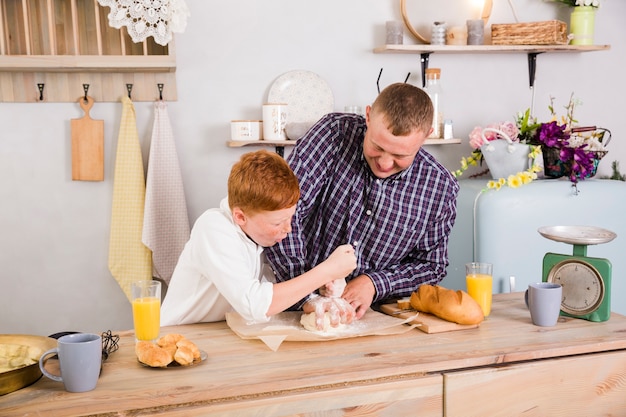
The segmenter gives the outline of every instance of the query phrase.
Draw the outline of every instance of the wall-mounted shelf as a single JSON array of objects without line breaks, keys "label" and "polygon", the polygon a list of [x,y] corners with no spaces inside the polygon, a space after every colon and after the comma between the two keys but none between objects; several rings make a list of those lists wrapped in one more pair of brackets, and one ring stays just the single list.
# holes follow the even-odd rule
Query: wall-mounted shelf
[{"label": "wall-mounted shelf", "polygon": [[374,48],[374,53],[421,54],[422,80],[422,86],[425,86],[425,70],[428,66],[430,54],[434,53],[455,54],[525,53],[528,55],[529,77],[529,84],[531,88],[534,87],[534,83],[537,55],[543,53],[574,53],[598,51],[611,49],[609,45],[591,45],[587,46],[569,45],[434,45],[421,44],[417,45],[386,45]]},{"label": "wall-mounted shelf", "polygon": [[230,147],[258,146],[274,146],[276,153],[284,157],[284,146],[294,146],[297,142],[293,140],[260,140],[238,141],[232,141],[227,141],[227,146]]},{"label": "wall-mounted shelf", "polygon": [[0,55],[0,72],[13,71],[54,72],[174,72],[176,68],[176,58],[172,55],[104,56],[88,56],[48,55],[12,56]]},{"label": "wall-mounted shelf", "polygon": [[[230,147],[259,146],[275,146],[276,152],[282,156],[284,156],[284,146],[294,146],[297,142],[293,140],[287,140],[283,141],[277,140],[261,140],[239,141],[234,141],[230,140],[232,141],[227,141],[227,146]],[[427,139],[424,145],[444,145],[459,144],[461,143],[461,139],[452,138],[454,139]]]},{"label": "wall-mounted shelf", "polygon": [[591,45],[587,46],[569,45],[439,45],[419,44],[417,45],[385,45],[374,49],[374,53],[408,53],[412,54],[419,53],[449,53],[453,54],[476,53],[530,53],[553,52],[563,52],[568,53],[597,51],[610,49],[610,45]]}]

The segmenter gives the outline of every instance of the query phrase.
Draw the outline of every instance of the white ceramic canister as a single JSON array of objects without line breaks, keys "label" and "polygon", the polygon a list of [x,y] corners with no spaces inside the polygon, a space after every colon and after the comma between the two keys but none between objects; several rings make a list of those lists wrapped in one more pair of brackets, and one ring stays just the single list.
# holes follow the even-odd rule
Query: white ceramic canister
[{"label": "white ceramic canister", "polygon": [[288,115],[288,110],[287,112],[288,105],[283,103],[268,103],[263,105],[263,137],[267,140],[287,140],[287,136],[285,131]]},{"label": "white ceramic canister", "polygon": [[262,121],[260,120],[231,120],[231,140],[236,141],[240,141],[259,140],[263,138]]}]

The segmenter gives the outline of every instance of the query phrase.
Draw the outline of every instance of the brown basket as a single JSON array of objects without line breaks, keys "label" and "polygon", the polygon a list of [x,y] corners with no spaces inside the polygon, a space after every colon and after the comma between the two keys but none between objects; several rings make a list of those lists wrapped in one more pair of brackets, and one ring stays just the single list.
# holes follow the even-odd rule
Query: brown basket
[{"label": "brown basket", "polygon": [[568,44],[567,31],[567,23],[556,20],[549,21],[508,24],[491,24],[492,44],[497,45],[543,45],[564,44]]}]

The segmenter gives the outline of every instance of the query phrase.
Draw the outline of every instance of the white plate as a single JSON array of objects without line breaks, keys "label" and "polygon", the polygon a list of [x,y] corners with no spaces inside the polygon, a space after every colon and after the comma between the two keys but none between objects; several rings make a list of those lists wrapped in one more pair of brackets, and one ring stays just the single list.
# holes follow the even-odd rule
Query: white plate
[{"label": "white plate", "polygon": [[333,112],[334,108],[334,99],[332,91],[326,81],[317,74],[310,71],[302,70],[295,70],[283,74],[276,79],[269,90],[268,99],[268,103],[284,103],[288,104],[287,117],[288,123],[301,122],[315,122],[326,114]]},{"label": "white plate", "polygon": [[590,226],[554,226],[550,227],[542,227],[537,230],[543,236],[554,241],[572,244],[589,245],[606,243],[612,241],[617,235],[613,232],[602,228]]}]

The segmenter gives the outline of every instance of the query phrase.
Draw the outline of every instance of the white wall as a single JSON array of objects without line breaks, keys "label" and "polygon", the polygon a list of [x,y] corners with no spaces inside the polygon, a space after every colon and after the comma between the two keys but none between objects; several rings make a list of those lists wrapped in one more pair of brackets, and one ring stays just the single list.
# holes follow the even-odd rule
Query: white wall
[{"label": "white wall", "polygon": [[[336,111],[347,105],[367,105],[375,98],[377,73],[384,66],[381,85],[402,81],[410,71],[410,83],[420,84],[419,55],[372,54],[372,49],[384,42],[384,21],[401,18],[398,0],[229,0],[187,0],[191,13],[186,32],[176,36],[178,101],[169,103],[169,111],[177,141],[191,221],[222,198],[230,166],[243,153],[255,148],[232,149],[224,145],[230,134],[229,121],[235,118],[261,118],[261,106],[274,79],[288,70],[304,69],[316,72],[330,84],[334,94]],[[107,269],[110,210],[114,161],[121,108],[120,103],[96,103],[90,116],[105,120],[105,182],[72,182],[69,120],[83,116],[77,103],[44,103],[26,104],[0,103],[0,333],[48,334],[68,330],[86,331],[121,330],[133,326],[128,302]],[[609,153],[599,168],[601,176],[609,172],[611,160],[621,159],[626,170],[623,117],[626,92],[622,65],[626,64],[626,27],[621,23],[626,15],[626,1],[605,0],[597,14],[596,44],[612,44],[609,51],[575,54],[543,54],[538,57],[535,106],[537,116],[546,117],[549,97],[554,95],[563,106],[573,91],[584,103],[576,113],[581,123],[609,127],[615,135]],[[461,145],[428,148],[453,170],[461,156],[470,152],[465,137],[474,126],[507,119],[530,106],[526,54],[467,55],[431,55],[430,66],[442,68],[447,118],[453,119],[456,136],[465,138]],[[408,1],[408,13],[424,35],[433,20],[445,20],[452,24],[462,24],[471,14],[470,0]],[[514,0],[520,21],[567,20],[567,9],[539,0]],[[151,103],[135,103],[145,160],[149,147],[153,111]],[[490,23],[509,23],[515,21],[507,1],[495,1]],[[588,216],[602,216],[601,207],[597,213],[581,213],[581,223]],[[82,86],[76,85],[77,97],[82,93]],[[120,96],[125,93],[125,86],[120,85]]]}]

